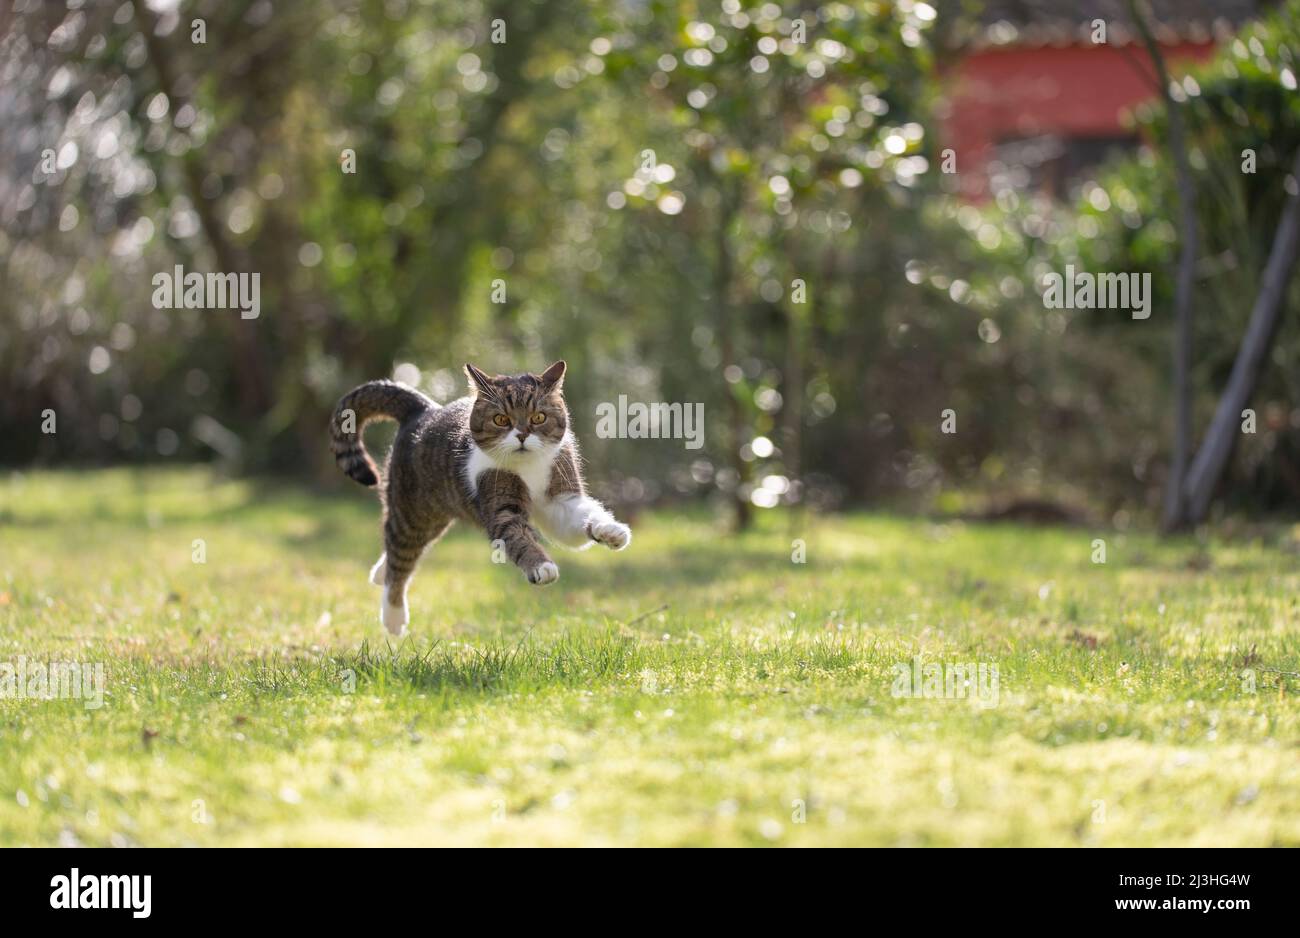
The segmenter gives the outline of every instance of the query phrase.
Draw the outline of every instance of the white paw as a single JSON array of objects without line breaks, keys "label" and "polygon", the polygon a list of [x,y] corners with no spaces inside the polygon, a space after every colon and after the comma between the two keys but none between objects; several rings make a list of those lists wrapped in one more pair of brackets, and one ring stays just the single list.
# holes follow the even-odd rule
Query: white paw
[{"label": "white paw", "polygon": [[399,599],[397,605],[391,604],[389,600],[389,591],[385,587],[383,599],[381,603],[381,622],[386,630],[395,637],[400,637],[405,634],[407,625],[409,621],[409,613],[404,597]]},{"label": "white paw", "polygon": [[369,576],[370,582],[377,586],[383,586],[386,573],[386,553],[383,553],[371,569]]},{"label": "white paw", "polygon": [[527,578],[529,582],[535,585],[546,585],[555,582],[559,577],[559,573],[558,566],[553,562],[547,561],[530,570],[527,574]]},{"label": "white paw", "polygon": [[623,550],[631,543],[631,531],[628,526],[611,518],[592,522],[590,526],[590,535],[593,540],[615,550]]}]

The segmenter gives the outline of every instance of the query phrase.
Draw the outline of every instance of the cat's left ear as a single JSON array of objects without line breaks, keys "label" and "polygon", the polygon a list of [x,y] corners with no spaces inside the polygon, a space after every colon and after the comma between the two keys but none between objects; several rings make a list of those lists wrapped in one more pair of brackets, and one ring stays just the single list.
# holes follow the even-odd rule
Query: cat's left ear
[{"label": "cat's left ear", "polygon": [[494,393],[490,378],[482,371],[472,364],[467,363],[464,370],[471,384],[479,392],[490,396]]},{"label": "cat's left ear", "polygon": [[565,361],[560,360],[548,367],[540,376],[542,388],[548,392],[561,389],[563,380],[567,367]]}]

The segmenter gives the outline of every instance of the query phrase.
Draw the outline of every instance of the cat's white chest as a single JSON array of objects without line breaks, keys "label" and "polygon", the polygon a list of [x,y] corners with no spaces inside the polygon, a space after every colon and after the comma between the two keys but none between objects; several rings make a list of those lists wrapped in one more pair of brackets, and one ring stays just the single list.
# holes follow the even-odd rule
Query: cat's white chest
[{"label": "cat's white chest", "polygon": [[472,445],[466,467],[466,480],[471,494],[477,495],[478,477],[484,472],[492,469],[507,471],[519,476],[527,488],[530,500],[534,506],[544,506],[548,500],[546,494],[549,484],[554,458],[553,454],[539,452],[505,462],[494,460],[476,445]]}]

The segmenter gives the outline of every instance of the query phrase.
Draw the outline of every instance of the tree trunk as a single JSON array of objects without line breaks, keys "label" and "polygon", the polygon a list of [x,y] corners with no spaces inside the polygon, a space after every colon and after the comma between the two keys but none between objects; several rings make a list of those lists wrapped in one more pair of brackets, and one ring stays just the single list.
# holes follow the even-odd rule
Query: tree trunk
[{"label": "tree trunk", "polygon": [[[1287,288],[1293,274],[1300,245],[1300,195],[1290,194],[1282,211],[1250,319],[1229,379],[1206,434],[1187,475],[1184,498],[1190,523],[1198,523],[1205,518],[1215,488],[1230,458],[1238,437],[1241,414],[1251,398],[1265,365],[1279,326]],[[1294,179],[1300,180],[1300,153],[1297,153],[1291,172]]]},{"label": "tree trunk", "polygon": [[745,531],[752,521],[749,501],[742,493],[749,474],[749,466],[741,456],[740,451],[744,438],[745,423],[743,410],[731,384],[725,377],[728,367],[736,364],[734,309],[730,300],[732,273],[732,259],[729,241],[729,229],[736,210],[739,196],[725,180],[721,187],[716,232],[716,252],[714,272],[714,288],[719,327],[721,363],[724,376],[723,386],[728,414],[728,462],[736,475],[736,490],[733,496],[734,522],[736,531]]},{"label": "tree trunk", "polygon": [[1173,387],[1175,402],[1175,425],[1169,474],[1166,484],[1162,524],[1167,532],[1187,526],[1189,520],[1184,487],[1192,445],[1192,393],[1191,386],[1193,295],[1196,257],[1199,249],[1195,185],[1188,160],[1186,135],[1181,108],[1170,94],[1170,77],[1162,54],[1144,13],[1138,10],[1136,0],[1129,0],[1130,13],[1155,68],[1169,122],[1169,142],[1175,164],[1180,218],[1180,252],[1176,277],[1175,308],[1176,321],[1173,348]]},{"label": "tree trunk", "polygon": [[782,405],[783,430],[782,437],[783,462],[792,484],[800,479],[802,471],[801,451],[802,447],[802,437],[804,377],[804,329],[803,318],[786,299],[786,340],[784,385],[786,393]]},{"label": "tree trunk", "polygon": [[[267,352],[259,337],[257,321],[228,316],[222,319],[234,345],[232,357],[242,412],[246,417],[256,418],[265,414],[273,404],[271,367]],[[196,149],[191,149],[179,159],[186,191],[215,258],[217,271],[230,274],[241,269],[238,253],[217,216],[213,202],[202,194],[202,183],[207,171],[199,164],[200,154]],[[167,44],[156,35],[157,17],[147,10],[141,0],[135,0],[134,9],[137,25],[145,42],[148,58],[157,75],[160,88],[175,111],[188,100],[177,93],[176,72]]]}]

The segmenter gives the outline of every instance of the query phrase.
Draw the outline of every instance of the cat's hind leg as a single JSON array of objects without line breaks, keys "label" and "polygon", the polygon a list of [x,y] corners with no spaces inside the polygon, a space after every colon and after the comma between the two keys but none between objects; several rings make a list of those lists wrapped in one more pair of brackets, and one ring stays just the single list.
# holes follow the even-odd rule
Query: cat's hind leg
[{"label": "cat's hind leg", "polygon": [[385,581],[387,566],[386,561],[387,555],[385,551],[380,557],[370,570],[369,579],[370,583],[377,586],[383,586]]},{"label": "cat's hind leg", "polygon": [[409,622],[409,612],[406,599],[407,585],[423,552],[428,545],[440,537],[450,524],[450,519],[431,519],[418,527],[405,524],[390,514],[384,525],[385,554],[375,568],[383,567],[383,593],[380,616],[382,624],[389,633],[396,637],[403,635]]}]

